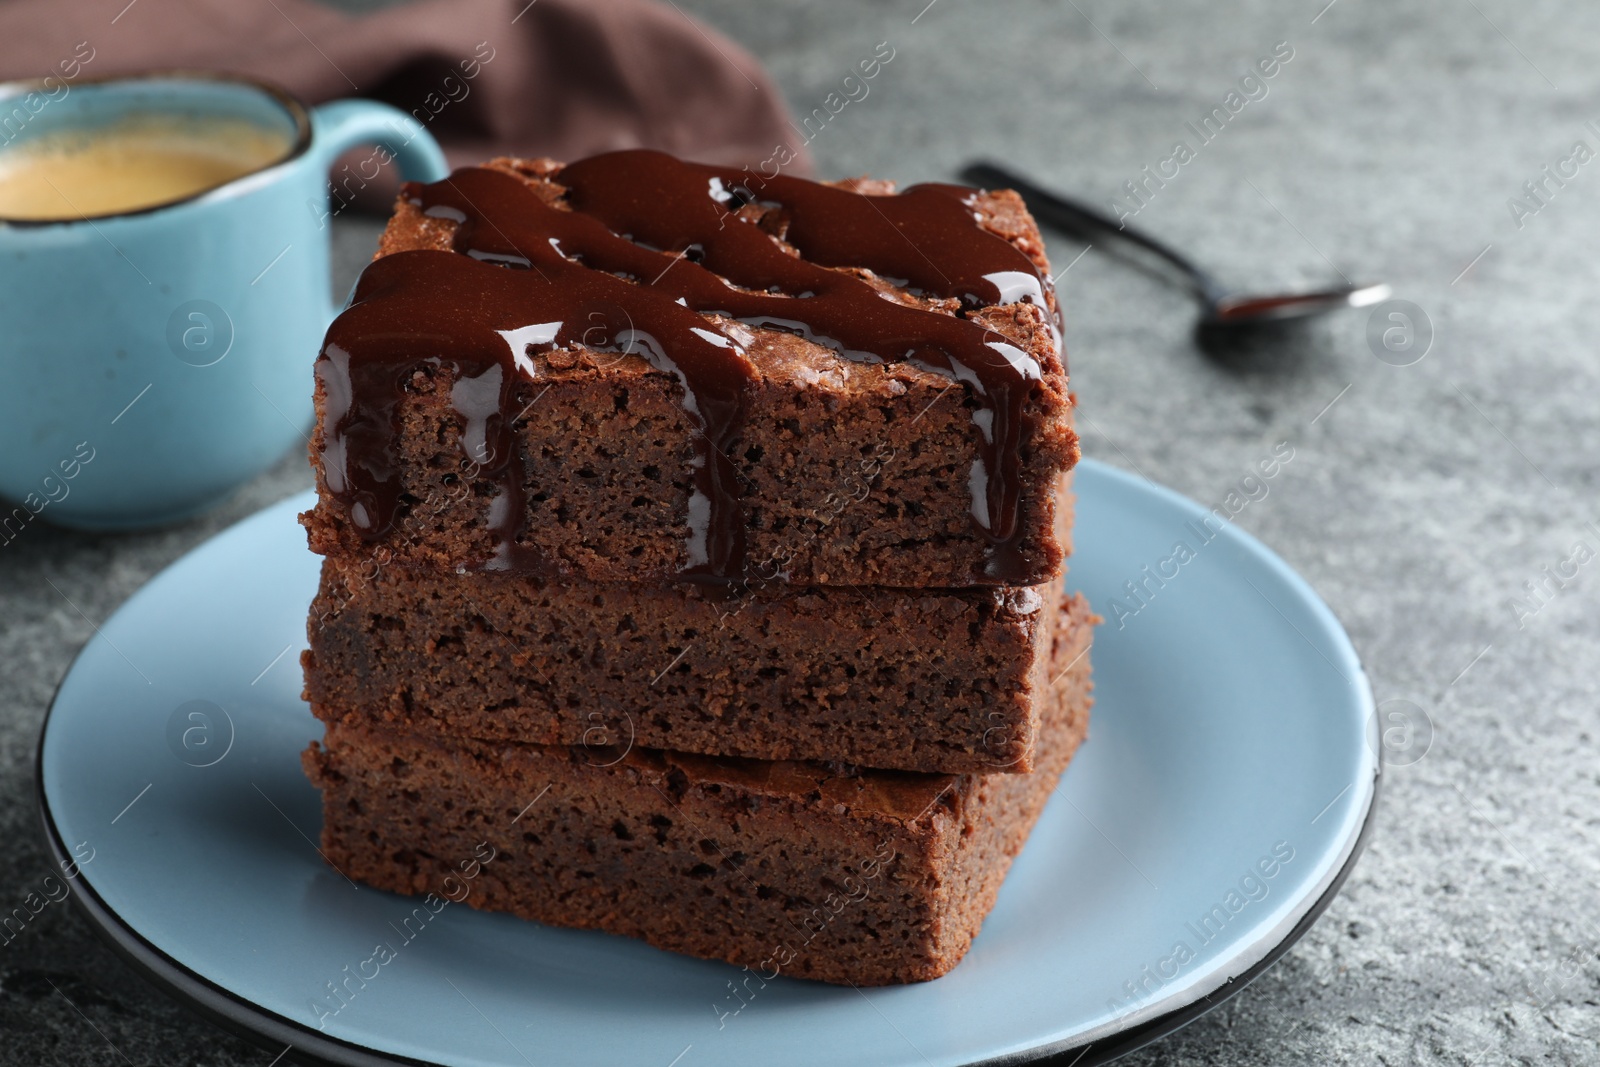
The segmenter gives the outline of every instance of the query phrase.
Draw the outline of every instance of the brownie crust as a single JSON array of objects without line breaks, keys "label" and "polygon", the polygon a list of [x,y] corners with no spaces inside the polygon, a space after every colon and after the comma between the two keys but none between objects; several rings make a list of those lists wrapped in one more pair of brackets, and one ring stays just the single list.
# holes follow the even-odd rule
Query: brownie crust
[{"label": "brownie crust", "polygon": [[933,775],[861,770],[840,764],[748,761],[657,752],[448,740],[346,722],[330,723],[324,745],[308,748],[303,762],[324,796],[323,850],[331,864],[348,876],[391,891],[420,896],[456,874],[458,859],[492,853],[465,900],[472,905],[554,925],[603,930],[644,940],[665,949],[746,966],[765,980],[784,975],[860,986],[936,979],[959,963],[993,904],[1003,878],[1086,731],[1091,687],[1087,652],[1091,626],[1080,618],[1058,631],[1037,771],[1030,775]]}]

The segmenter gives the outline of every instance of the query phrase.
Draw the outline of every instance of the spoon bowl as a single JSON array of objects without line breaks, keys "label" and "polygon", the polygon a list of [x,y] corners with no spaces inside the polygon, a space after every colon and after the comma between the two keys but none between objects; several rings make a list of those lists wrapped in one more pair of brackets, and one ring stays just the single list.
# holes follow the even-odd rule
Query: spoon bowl
[{"label": "spoon bowl", "polygon": [[1209,325],[1240,325],[1286,321],[1320,315],[1347,308],[1358,308],[1373,305],[1389,298],[1392,288],[1384,282],[1364,285],[1349,285],[1299,293],[1273,295],[1236,293],[1220,298],[1204,309],[1203,321]]},{"label": "spoon bowl", "polygon": [[1183,285],[1201,306],[1201,324],[1209,329],[1257,326],[1270,323],[1285,323],[1381,302],[1391,295],[1391,287],[1382,283],[1331,287],[1312,291],[1275,294],[1241,293],[1230,290],[1184,255],[1156,239],[1069,198],[1047,190],[992,163],[976,162],[962,168],[963,179],[986,188],[1011,188],[1019,194],[1039,221],[1092,245],[1099,245],[1148,270],[1153,259],[1166,268],[1156,272],[1164,279]]}]

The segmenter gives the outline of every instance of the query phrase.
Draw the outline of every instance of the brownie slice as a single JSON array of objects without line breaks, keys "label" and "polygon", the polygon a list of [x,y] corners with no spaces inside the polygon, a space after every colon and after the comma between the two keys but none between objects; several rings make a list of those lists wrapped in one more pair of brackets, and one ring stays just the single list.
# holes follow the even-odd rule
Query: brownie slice
[{"label": "brownie slice", "polygon": [[[398,561],[615,582],[681,579],[918,587],[1045,583],[1059,577],[1066,548],[1057,490],[1078,456],[1053,289],[1039,234],[1017,195],[920,185],[896,197],[887,183],[859,181],[831,187],[782,177],[768,184],[640,151],[565,166],[549,161],[501,160],[404,193],[351,306],[332,327],[318,367],[317,506],[303,518],[317,553],[370,553],[379,542]],[[687,180],[698,198],[673,201]]]},{"label": "brownie slice", "polygon": [[[305,766],[324,796],[323,852],[338,870],[375,887],[417,895],[468,885],[467,903],[554,925],[596,929],[639,938],[666,949],[747,966],[767,981],[780,974],[859,986],[935,979],[959,963],[994,902],[1001,882],[1088,727],[1090,621],[1074,613],[1058,632],[1037,771],[1030,775],[931,775],[854,769],[848,765],[723,759],[653,751],[499,744],[401,732],[347,721],[329,724],[325,744],[306,751]],[[462,883],[460,864],[471,860],[478,875]]]},{"label": "brownie slice", "polygon": [[[1031,771],[1053,633],[1063,595],[1061,585],[898,591],[853,588],[765,589],[738,596],[688,583],[577,583],[387,566],[336,556],[324,561],[320,591],[311,609],[305,695],[318,715],[331,720],[484,740],[561,744],[617,744],[770,760],[833,760],[880,768],[936,772]],[[1089,616],[1087,602],[1073,597],[1062,610],[1077,619]]]}]

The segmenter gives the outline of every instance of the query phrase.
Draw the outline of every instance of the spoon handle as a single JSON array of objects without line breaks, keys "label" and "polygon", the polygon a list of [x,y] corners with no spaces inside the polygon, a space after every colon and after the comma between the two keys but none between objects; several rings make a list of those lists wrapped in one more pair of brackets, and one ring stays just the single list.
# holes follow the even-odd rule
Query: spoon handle
[{"label": "spoon handle", "polygon": [[1185,256],[1163,243],[1081,203],[1047,190],[1020,176],[989,162],[974,162],[963,168],[961,174],[965,180],[989,188],[1010,188],[1019,193],[1037,218],[1063,232],[1092,244],[1109,238],[1113,247],[1130,245],[1161,258],[1181,272],[1192,289],[1203,301],[1214,302],[1222,297],[1225,291],[1217,282]]}]

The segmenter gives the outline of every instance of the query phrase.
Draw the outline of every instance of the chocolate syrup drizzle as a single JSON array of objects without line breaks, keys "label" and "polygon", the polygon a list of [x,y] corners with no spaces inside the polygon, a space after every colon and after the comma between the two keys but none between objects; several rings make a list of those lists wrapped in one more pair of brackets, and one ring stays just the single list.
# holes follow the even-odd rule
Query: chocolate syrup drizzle
[{"label": "chocolate syrup drizzle", "polygon": [[[402,505],[395,450],[397,403],[413,372],[429,362],[455,366],[452,402],[463,417],[462,446],[476,473],[497,483],[489,523],[499,546],[485,569],[537,570],[540,562],[517,542],[526,508],[512,430],[515,387],[537,377],[535,354],[560,346],[636,354],[679,379],[685,408],[699,430],[685,577],[735,581],[744,571],[744,518],[737,473],[726,453],[739,431],[757,374],[740,345],[703,314],[796,333],[853,361],[907,362],[964,382],[976,398],[981,457],[970,472],[974,519],[992,544],[983,576],[1006,582],[1027,574],[1019,553],[1020,446],[1029,427],[1025,404],[1041,367],[1027,352],[975,322],[894,302],[861,278],[829,267],[865,268],[901,287],[975,308],[1024,298],[1048,310],[1048,283],[1015,246],[978,226],[965,188],[922,184],[896,196],[869,196],[788,177],[761,179],[740,171],[686,163],[656,151],[634,150],[595,157],[563,168],[553,180],[566,187],[568,211],[547,203],[522,180],[501,171],[470,167],[432,185],[407,187],[406,194],[426,215],[456,222],[451,252],[415,251],[384,256],[365,269],[350,307],[331,326],[317,371],[327,385],[324,477],[365,538],[384,537]],[[751,201],[777,207],[799,259],[737,210]]]}]

